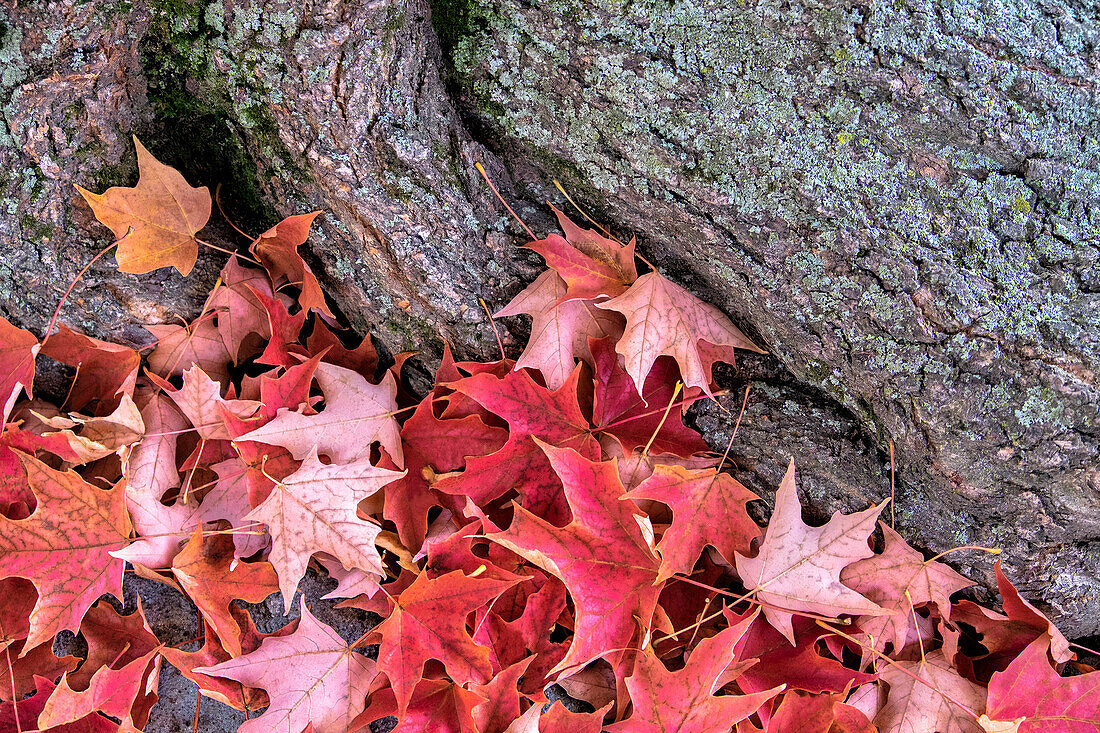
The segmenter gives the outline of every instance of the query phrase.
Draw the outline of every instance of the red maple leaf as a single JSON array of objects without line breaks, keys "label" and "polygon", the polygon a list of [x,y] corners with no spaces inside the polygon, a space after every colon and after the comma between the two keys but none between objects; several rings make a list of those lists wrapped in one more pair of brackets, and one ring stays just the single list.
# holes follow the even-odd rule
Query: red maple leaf
[{"label": "red maple leaf", "polygon": [[74,332],[65,325],[60,325],[57,333],[50,335],[43,343],[41,353],[55,360],[77,368],[77,374],[67,403],[70,410],[81,411],[90,403],[97,400],[103,403],[97,411],[99,415],[113,410],[122,394],[133,394],[141,355],[132,349],[120,345],[112,344]]},{"label": "red maple leaf", "polygon": [[[217,326],[227,350],[237,363],[241,360],[240,350],[253,333],[264,339],[272,336],[267,310],[259,297],[271,298],[273,293],[267,278],[262,271],[240,265],[234,254],[223,268],[220,277],[221,286],[213,289],[203,309],[217,313]],[[256,346],[257,339],[249,342]]]},{"label": "red maple leaf", "polygon": [[31,615],[27,649],[52,638],[61,629],[76,630],[85,612],[101,594],[110,593],[121,599],[123,563],[108,554],[127,545],[131,528],[125,505],[123,483],[105,491],[87,483],[73,471],[56,471],[35,458],[23,455],[22,460],[38,505],[27,519],[13,520],[0,516],[0,577],[18,576],[31,580],[40,595]]},{"label": "red maple leaf", "polygon": [[605,654],[618,654],[620,650],[630,648],[638,627],[648,628],[655,608],[660,587],[655,584],[659,563],[638,520],[639,514],[631,501],[624,500],[615,462],[592,462],[570,448],[558,448],[538,441],[556,474],[560,477],[573,518],[565,527],[556,527],[519,506],[509,529],[486,536],[561,579],[571,594],[576,610],[576,630],[567,656],[552,670],[556,672],[582,666]]},{"label": "red maple leaf", "polygon": [[625,681],[634,707],[634,713],[627,719],[608,728],[609,733],[726,733],[732,725],[752,714],[785,688],[781,684],[769,690],[743,695],[715,696],[722,676],[733,660],[735,645],[747,628],[738,623],[701,642],[691,651],[683,668],[671,673],[659,659],[647,652],[640,655],[635,664],[634,673]]},{"label": "red maple leaf", "polygon": [[436,496],[430,489],[425,469],[430,469],[433,474],[460,470],[465,466],[467,457],[485,455],[500,449],[507,439],[507,432],[501,428],[487,425],[479,416],[471,415],[454,419],[441,419],[435,416],[432,401],[428,399],[420,403],[401,429],[407,475],[383,487],[386,499],[382,516],[396,524],[400,538],[407,548],[414,552],[418,551],[426,536],[428,511],[439,504]]},{"label": "red maple leaf", "polygon": [[561,387],[573,371],[578,358],[588,362],[593,360],[588,340],[615,337],[622,333],[622,318],[595,307],[594,300],[562,300],[566,293],[565,283],[551,271],[541,275],[503,308],[496,313],[495,317],[513,316],[523,313],[532,316],[531,335],[523,353],[515,364],[515,369],[530,368],[540,371],[548,387],[554,389]]},{"label": "red maple leaf", "polygon": [[38,723],[41,728],[48,729],[72,724],[98,711],[122,720],[124,729],[140,729],[147,721],[150,709],[157,699],[156,691],[159,674],[158,655],[162,647],[147,625],[139,603],[138,612],[125,616],[118,614],[108,603],[100,602],[91,609],[81,625],[81,630],[89,644],[88,658],[77,673],[65,673],[41,712]]},{"label": "red maple leaf", "polygon": [[314,449],[340,463],[349,463],[369,455],[372,443],[377,440],[400,466],[403,461],[398,422],[394,416],[396,408],[396,383],[390,373],[377,385],[370,384],[361,374],[324,362],[316,367],[315,376],[326,399],[325,409],[316,414],[280,409],[274,418],[262,426],[237,438],[287,448],[296,460],[302,460]]},{"label": "red maple leaf", "polygon": [[977,718],[984,711],[986,692],[984,688],[960,676],[945,658],[941,650],[936,650],[915,661],[902,661],[880,664],[880,678],[890,686],[886,703],[878,712],[873,722],[884,733],[907,733],[911,731],[943,731],[947,733],[980,733],[982,729]]},{"label": "red maple leaf", "polygon": [[[211,667],[233,658],[223,647],[214,629],[204,622],[204,642],[201,648],[191,653],[173,648],[163,648],[160,653],[187,678],[196,683],[202,694],[239,710],[257,711],[268,706],[269,698],[264,690],[245,686],[235,680],[205,674],[194,670],[205,667]],[[243,655],[257,650],[264,639],[282,637],[292,634],[297,628],[299,620],[295,619],[273,633],[263,634],[257,631],[247,610],[234,605],[229,608],[230,614],[242,631],[240,639]]]},{"label": "red maple leaf", "polygon": [[543,256],[548,265],[568,286],[568,293],[562,296],[571,299],[592,300],[598,298],[618,295],[637,279],[635,260],[635,241],[633,237],[627,245],[601,235],[594,231],[580,228],[556,207],[551,206],[566,237],[550,234],[544,239],[531,242],[524,246]]},{"label": "red maple leaf", "polygon": [[147,325],[143,327],[156,338],[156,346],[147,358],[148,369],[164,378],[180,374],[196,365],[217,382],[228,383],[227,365],[232,359],[212,318],[206,317],[185,326],[173,325]]},{"label": "red maple leaf", "polygon": [[[895,652],[900,652],[903,647],[915,606],[934,602],[942,616],[950,612],[950,595],[973,584],[945,564],[924,559],[923,555],[908,545],[900,535],[884,523],[880,523],[884,538],[883,552],[847,566],[841,573],[842,582],[891,613],[859,618],[861,631],[871,637],[873,649],[882,651],[887,643],[892,643]],[[871,657],[871,650],[864,650],[864,663]]]},{"label": "red maple leaf", "polygon": [[366,729],[367,724],[386,717],[395,715],[399,718],[396,726],[388,730],[392,733],[421,733],[428,730],[434,733],[488,733],[474,722],[473,710],[484,702],[484,698],[475,692],[459,686],[448,680],[438,679],[421,679],[416,685],[406,709],[400,710],[392,689],[387,688],[372,694],[370,705],[352,724],[349,730],[353,732]]},{"label": "red maple leaf", "polygon": [[231,603],[237,599],[250,603],[258,603],[278,590],[278,577],[269,562],[235,562],[233,539],[226,535],[212,535],[205,538],[197,529],[185,549],[172,560],[172,572],[181,587],[198,608],[204,619],[216,632],[226,650],[233,656],[240,656],[242,652],[240,638],[242,630],[230,612]]},{"label": "red maple leaf", "polygon": [[32,394],[32,390],[35,367],[34,359],[40,348],[37,338],[31,333],[15,326],[0,316],[0,425],[4,424],[21,390],[25,390],[29,398]]},{"label": "red maple leaf", "polygon": [[739,553],[750,553],[753,541],[760,536],[760,529],[746,511],[746,503],[760,498],[730,476],[711,469],[690,470],[677,466],[658,466],[651,477],[626,495],[633,499],[652,499],[666,504],[673,510],[673,523],[665,532],[657,546],[662,565],[657,580],[664,580],[678,573],[690,574],[705,545],[712,545],[729,562]]},{"label": "red maple leaf", "polygon": [[[9,731],[36,731],[38,717],[56,687],[50,679],[35,675],[36,692],[33,696],[16,701],[10,701],[0,704],[0,730]],[[50,729],[49,733],[117,733],[120,725],[101,715],[91,714],[77,722],[62,727]]]},{"label": "red maple leaf", "polygon": [[328,308],[316,277],[298,252],[298,247],[306,242],[313,219],[321,212],[317,211],[307,214],[290,216],[258,237],[251,245],[251,251],[267,270],[277,289],[289,284],[300,289],[298,300],[304,309],[312,309],[335,321],[335,316]]},{"label": "red maple leaf", "polygon": [[1094,733],[1100,729],[1100,671],[1071,677],[1060,677],[1049,660],[1050,639],[1040,636],[1030,643],[1004,671],[995,673],[989,683],[987,708],[984,717],[991,721],[1010,721],[1018,724],[1018,728],[987,728],[992,731],[1011,730],[1017,733]]},{"label": "red maple leaf", "polygon": [[442,477],[431,486],[445,493],[466,496],[482,507],[513,489],[519,492],[521,505],[555,524],[564,524],[568,519],[568,510],[562,498],[560,482],[551,470],[545,455],[530,438],[536,438],[558,446],[568,446],[595,460],[600,455],[599,446],[590,431],[590,425],[581,411],[577,394],[580,372],[579,366],[563,386],[553,392],[537,384],[525,370],[510,372],[499,378],[490,373],[476,374],[448,385],[507,421],[509,426],[509,441],[498,451],[490,455],[470,458],[463,473]]},{"label": "red maple leaf", "polygon": [[304,354],[306,349],[297,342],[306,320],[306,310],[291,315],[283,301],[276,297],[270,297],[260,290],[252,289],[252,294],[262,307],[266,316],[270,337],[263,351],[255,360],[261,364],[276,366],[292,367],[299,362],[294,356]]},{"label": "red maple leaf", "polygon": [[[810,620],[803,618],[795,619],[794,629],[798,643],[792,644],[764,618],[757,617],[737,647],[737,661],[742,662],[755,659],[759,662],[745,670],[736,682],[743,690],[753,692],[765,690],[783,683],[790,688],[814,693],[843,691],[851,686],[875,681],[876,676],[847,668],[841,662],[818,653],[817,643],[830,634]],[[743,621],[744,617],[738,617],[727,610],[725,615],[731,624]]]},{"label": "red maple leaf", "polygon": [[552,703],[544,713],[541,705],[532,706],[509,727],[506,733],[600,733],[603,729],[603,720],[612,703],[610,703],[592,713],[577,713],[569,711],[560,700]]},{"label": "red maple leaf", "polygon": [[460,684],[488,682],[492,674],[488,650],[473,641],[466,629],[466,617],[474,609],[493,600],[516,582],[467,576],[460,571],[455,571],[433,579],[423,573],[393,600],[393,607],[387,618],[369,633],[381,639],[378,657],[378,669],[386,674],[394,691],[400,714],[404,714],[426,661],[433,659],[443,662],[451,679]]},{"label": "red maple leaf", "polygon": [[768,733],[878,733],[876,729],[864,713],[850,705],[844,704],[844,696],[828,694],[813,695],[798,691],[789,691],[783,695],[782,700],[769,721],[767,729]]},{"label": "red maple leaf", "polygon": [[403,474],[374,466],[364,459],[348,464],[321,464],[315,450],[308,454],[298,470],[277,483],[268,497],[244,518],[266,524],[270,529],[272,548],[269,559],[278,574],[285,609],[289,609],[297,583],[304,575],[310,556],[315,552],[327,552],[349,569],[354,568],[381,575],[383,571],[380,557],[374,542],[380,529],[379,525],[357,518],[356,503]]},{"label": "red maple leaf", "polygon": [[643,390],[639,390],[623,366],[610,338],[589,342],[594,361],[593,423],[595,432],[612,436],[620,444],[623,455],[629,455],[637,449],[648,445],[651,452],[657,454],[670,453],[685,457],[711,449],[698,433],[683,424],[684,404],[673,404],[675,398],[686,404],[702,393],[693,389],[677,394],[675,388],[679,373],[672,358],[659,358],[649,372]]}]

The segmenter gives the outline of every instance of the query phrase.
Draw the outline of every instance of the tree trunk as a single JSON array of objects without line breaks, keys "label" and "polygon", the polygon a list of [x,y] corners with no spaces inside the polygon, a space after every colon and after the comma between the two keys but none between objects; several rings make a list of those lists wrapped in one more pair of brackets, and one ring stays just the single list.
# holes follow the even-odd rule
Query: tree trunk
[{"label": "tree trunk", "polygon": [[[223,184],[222,205],[237,226],[258,233],[282,215],[318,208],[327,213],[310,245],[313,267],[345,316],[391,349],[438,353],[444,340],[467,356],[491,356],[496,344],[479,296],[498,308],[542,266],[472,167],[480,161],[522,217],[539,233],[555,229],[543,201],[560,199],[553,178],[620,236],[637,235],[643,256],[720,309],[771,352],[722,375],[732,394],[697,410],[696,423],[719,450],[728,440],[745,385],[753,387],[732,453],[749,488],[770,497],[790,456],[799,466],[804,497],[821,513],[857,509],[890,495],[889,445],[896,455],[896,525],[910,541],[936,553],[962,544],[1002,547],[1006,572],[1072,636],[1100,633],[1100,470],[1098,466],[1100,321],[1100,6],[1086,0],[946,5],[927,0],[888,3],[695,0],[560,0],[532,5],[514,0],[242,1],[66,4],[33,2],[5,5],[0,50],[3,109],[0,156],[7,209],[0,220],[0,312],[40,333],[75,272],[111,240],[73,193],[72,183],[98,190],[135,181],[131,132],[196,184]],[[141,323],[195,315],[221,261],[213,251],[187,281],[170,270],[134,277],[97,263],[62,312],[62,320],[95,336],[142,342]],[[980,552],[957,552],[948,558],[973,579],[991,586],[991,559]],[[500,323],[510,348],[522,339],[524,322]]]}]

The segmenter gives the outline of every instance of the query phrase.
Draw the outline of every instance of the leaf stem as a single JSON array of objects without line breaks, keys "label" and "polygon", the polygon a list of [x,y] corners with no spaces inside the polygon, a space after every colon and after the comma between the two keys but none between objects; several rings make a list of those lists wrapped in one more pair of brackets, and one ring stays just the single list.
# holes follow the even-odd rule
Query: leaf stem
[{"label": "leaf stem", "polygon": [[199,244],[226,254],[234,255],[241,259],[251,263],[259,267],[263,268],[263,264],[248,256],[235,251],[223,248],[201,239],[194,237],[194,240]]},{"label": "leaf stem", "polygon": [[537,241],[537,238],[532,231],[520,217],[515,212],[500,193],[489,177],[481,163],[477,162],[475,166],[497,198],[516,221],[520,224],[530,237],[532,241]]},{"label": "leaf stem", "polygon": [[118,240],[105,248],[98,253],[80,270],[63,295],[50,321],[42,341],[43,345],[49,337],[58,318],[61,309],[77,283],[91,267],[94,262],[118,245]]},{"label": "leaf stem", "polygon": [[10,683],[11,687],[13,716],[15,720],[17,733],[22,733],[20,718],[17,706],[19,699],[16,689],[13,667],[11,660],[11,653],[10,646],[6,646],[4,649],[7,665]]},{"label": "leaf stem", "polygon": [[622,242],[615,237],[602,225],[597,222],[583,209],[577,204],[565,190],[557,179],[553,179],[553,184],[566,199],[580,214],[608,238],[616,242],[621,246],[625,246]]},{"label": "leaf stem", "polygon": [[946,555],[953,552],[965,550],[974,550],[986,552],[997,555],[1001,554],[1002,550],[999,548],[993,548],[981,546],[968,545],[952,548],[941,552],[925,561],[925,564],[933,562]]},{"label": "leaf stem", "polygon": [[854,637],[830,626],[822,621],[816,620],[818,625],[860,646],[913,679],[931,689],[976,720],[980,719],[979,715],[967,706],[948,694],[939,689],[935,685],[902,666],[884,654],[864,644]]},{"label": "leaf stem", "polygon": [[643,456],[647,456],[651,446],[665,423],[674,405],[676,399],[683,387],[683,383],[678,380],[673,391],[673,393],[661,419],[649,439],[642,451]]},{"label": "leaf stem", "polygon": [[245,238],[253,241],[257,239],[258,237],[251,236],[244,232],[227,216],[222,207],[220,200],[220,190],[223,185],[219,182],[215,188],[214,200],[220,213],[225,221],[236,231]]},{"label": "leaf stem", "polygon": [[488,317],[502,357],[502,360],[506,360],[507,358],[500,335],[498,331],[492,314],[486,302],[483,298],[479,297],[478,300],[485,311]]},{"label": "leaf stem", "polygon": [[[651,410],[635,415],[620,419],[606,425],[600,426],[593,428],[593,432],[605,432],[613,428],[626,423],[653,415],[661,412],[663,408],[656,408]],[[694,397],[686,398],[680,402],[673,405],[673,407],[689,405],[701,400],[706,399],[706,395],[699,395]],[[724,390],[720,390],[714,393],[715,397],[727,395],[728,391]]]},{"label": "leaf stem", "polygon": [[721,460],[718,465],[718,471],[723,468],[737,434],[747,403],[749,392],[751,385],[746,385],[741,408],[736,421],[734,429]]}]

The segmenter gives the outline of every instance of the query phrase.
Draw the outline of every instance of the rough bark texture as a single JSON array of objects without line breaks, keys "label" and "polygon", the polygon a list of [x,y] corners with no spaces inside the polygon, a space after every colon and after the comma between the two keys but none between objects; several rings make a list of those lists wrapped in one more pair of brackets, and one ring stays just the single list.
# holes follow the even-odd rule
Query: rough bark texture
[{"label": "rough bark texture", "polygon": [[[771,351],[727,378],[733,387],[754,386],[733,453],[749,486],[770,496],[790,455],[798,461],[804,494],[821,513],[862,507],[889,494],[888,444],[897,447],[897,527],[916,544],[937,552],[964,543],[1003,547],[1007,573],[1073,636],[1100,633],[1100,419],[1095,378],[1100,360],[1100,6],[1083,0],[894,3],[562,0],[531,5],[515,0],[383,0],[369,3],[264,0],[5,4],[0,27],[0,172],[6,209],[0,222],[0,314],[41,332],[71,276],[108,240],[70,188],[133,184],[132,132],[196,183],[226,184],[228,210],[257,232],[279,215],[315,208],[329,212],[311,245],[314,267],[344,315],[394,350],[436,351],[445,339],[468,356],[491,354],[492,334],[477,297],[501,306],[540,266],[472,168],[480,160],[536,231],[552,227],[540,201],[556,197],[555,177],[616,231],[638,235],[642,253],[672,277],[720,307]],[[219,262],[213,252],[187,282],[170,271],[133,278],[96,265],[61,317],[95,336],[141,341],[138,323],[195,313]],[[714,445],[724,445],[741,402],[739,392],[699,411],[696,419]],[[981,583],[992,581],[987,555],[956,553],[957,567]]]}]

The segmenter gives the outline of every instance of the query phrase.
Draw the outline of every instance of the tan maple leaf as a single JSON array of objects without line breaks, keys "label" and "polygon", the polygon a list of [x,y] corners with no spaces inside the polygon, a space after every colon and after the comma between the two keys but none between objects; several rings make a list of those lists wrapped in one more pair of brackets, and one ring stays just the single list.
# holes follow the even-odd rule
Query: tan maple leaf
[{"label": "tan maple leaf", "polygon": [[111,187],[101,195],[75,186],[91,207],[97,219],[113,231],[118,240],[116,258],[120,271],[135,274],[145,273],[166,266],[173,266],[183,275],[188,275],[197,260],[198,242],[195,235],[207,224],[211,211],[211,195],[206,187],[191,187],[177,170],[161,163],[134,137],[140,179],[135,187]]},{"label": "tan maple leaf", "polygon": [[541,371],[548,388],[554,391],[563,385],[575,367],[575,358],[579,357],[591,363],[593,359],[588,340],[618,335],[622,330],[620,317],[594,307],[594,302],[589,300],[560,300],[566,295],[566,285],[554,271],[547,271],[521,292],[509,303],[495,314],[496,318],[524,313],[532,316],[531,336],[523,353],[514,365],[516,369],[527,367]]},{"label": "tan maple leaf", "polygon": [[[873,648],[882,652],[887,642],[893,643],[893,651],[898,652],[903,648],[915,606],[931,602],[936,603],[942,617],[947,617],[950,611],[950,597],[954,592],[970,586],[971,582],[943,563],[925,560],[921,553],[909,546],[900,535],[884,523],[880,523],[884,538],[883,552],[866,559],[860,560],[846,567],[840,576],[843,583],[888,610],[890,614],[859,619],[861,631],[873,638]],[[865,664],[869,659],[872,651],[865,649],[863,655]]]},{"label": "tan maple leaf", "polygon": [[271,703],[261,716],[251,719],[240,726],[241,733],[299,733],[305,729],[319,733],[343,733],[351,729],[351,721],[365,708],[365,699],[376,673],[376,662],[354,651],[332,628],[319,622],[303,604],[300,623],[295,631],[285,636],[266,638],[256,651],[211,666],[195,668],[194,672],[235,680],[245,686],[266,689]]},{"label": "tan maple leaf", "polygon": [[872,721],[882,733],[979,733],[983,730],[976,716],[984,713],[986,704],[986,689],[962,677],[950,665],[941,650],[934,650],[921,660],[883,663],[879,671],[881,679],[890,686],[886,703]]},{"label": "tan maple leaf", "polygon": [[318,415],[307,415],[282,408],[270,422],[255,430],[237,437],[237,441],[253,441],[287,448],[296,460],[302,460],[314,449],[340,463],[350,463],[368,455],[372,444],[376,439],[398,465],[404,465],[399,426],[394,416],[396,408],[396,383],[390,371],[378,385],[370,384],[364,377],[354,371],[322,362],[317,368],[315,375],[326,400],[325,408]]}]

